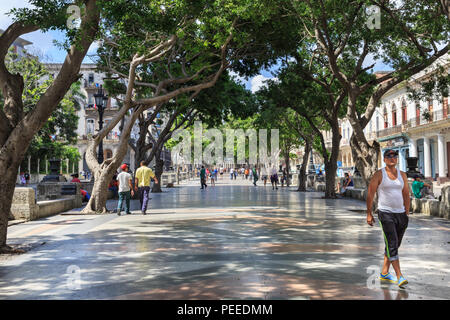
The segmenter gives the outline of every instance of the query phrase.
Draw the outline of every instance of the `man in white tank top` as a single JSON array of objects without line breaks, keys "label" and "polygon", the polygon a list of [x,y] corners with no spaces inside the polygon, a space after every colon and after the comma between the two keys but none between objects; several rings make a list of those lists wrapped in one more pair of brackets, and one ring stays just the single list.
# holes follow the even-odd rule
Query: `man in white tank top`
[{"label": "man in white tank top", "polygon": [[[408,283],[401,273],[398,252],[402,239],[408,225],[408,217],[410,206],[410,192],[406,173],[396,168],[398,160],[398,151],[389,149],[384,152],[384,161],[387,166],[376,172],[372,178],[369,185],[367,197],[367,223],[372,227],[374,223],[374,219],[372,211],[373,200],[376,192],[378,195],[378,210],[377,208],[379,222],[382,229],[385,242],[385,251],[383,268],[379,280],[397,283],[400,288]],[[396,278],[389,274],[389,270],[391,263],[398,277]]]}]

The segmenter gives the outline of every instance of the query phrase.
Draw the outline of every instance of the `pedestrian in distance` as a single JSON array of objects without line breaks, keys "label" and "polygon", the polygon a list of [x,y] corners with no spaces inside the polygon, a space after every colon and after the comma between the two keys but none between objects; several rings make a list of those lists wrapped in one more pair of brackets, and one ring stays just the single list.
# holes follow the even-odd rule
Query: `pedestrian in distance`
[{"label": "pedestrian in distance", "polygon": [[152,170],[146,166],[144,161],[141,161],[140,166],[136,171],[135,178],[135,189],[136,193],[139,189],[139,198],[141,206],[141,211],[143,215],[147,215],[146,214],[149,198],[151,179],[154,179],[157,184],[158,180]]},{"label": "pedestrian in distance", "polygon": [[275,166],[273,166],[271,170],[271,174],[270,179],[272,185],[272,189],[276,188],[277,191],[278,189],[278,177],[277,170]]},{"label": "pedestrian in distance", "polygon": [[79,179],[79,175],[75,173],[76,174],[73,174],[71,175],[72,179],[70,182],[73,183],[81,183],[81,181]]},{"label": "pedestrian in distance", "polygon": [[214,186],[215,186],[215,182],[217,179],[217,172],[218,172],[216,168],[211,172],[210,178],[211,180],[211,185]]},{"label": "pedestrian in distance", "polygon": [[256,167],[254,167],[252,171],[253,179],[253,185],[256,186],[257,186],[256,182],[257,182],[259,178]]},{"label": "pedestrian in distance", "polygon": [[[385,244],[383,268],[379,277],[381,281],[386,281],[392,283],[396,283],[400,287],[404,287],[408,282],[404,277],[401,270],[398,250],[408,225],[410,204],[410,192],[406,173],[396,168],[398,160],[398,150],[387,149],[384,153],[384,160],[386,167],[379,170],[374,174],[369,184],[366,205],[367,203],[367,223],[372,227],[375,220],[372,213],[372,207],[375,194],[378,193],[378,206],[376,211],[378,215],[378,219],[384,236]],[[391,263],[395,271],[397,277],[392,276],[389,272]]]},{"label": "pedestrian in distance", "polygon": [[207,176],[206,174],[206,170],[204,166],[202,166],[200,172],[201,188],[202,189],[207,188],[206,181]]},{"label": "pedestrian in distance", "polygon": [[134,194],[132,183],[132,177],[130,173],[128,173],[129,169],[127,164],[123,164],[121,167],[122,173],[121,171],[117,177],[118,185],[119,202],[118,200],[117,214],[120,216],[121,214],[123,202],[125,202],[125,210],[126,214],[131,214],[130,209],[130,199]]},{"label": "pedestrian in distance", "polygon": [[30,174],[27,172],[25,172],[24,177],[25,177],[26,185],[28,185],[30,180]]},{"label": "pedestrian in distance", "polygon": [[20,181],[21,185],[26,185],[26,181],[25,176],[23,172],[21,172],[20,175]]},{"label": "pedestrian in distance", "polygon": [[264,186],[266,186],[266,183],[268,179],[268,176],[266,166],[264,165],[261,170],[261,177],[264,182]]}]

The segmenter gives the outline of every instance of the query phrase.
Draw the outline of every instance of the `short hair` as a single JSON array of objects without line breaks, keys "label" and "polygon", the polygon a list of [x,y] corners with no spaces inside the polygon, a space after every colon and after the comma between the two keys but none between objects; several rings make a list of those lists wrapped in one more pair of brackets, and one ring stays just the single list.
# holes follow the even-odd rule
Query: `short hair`
[{"label": "short hair", "polygon": [[145,165],[145,161],[141,161],[140,164],[141,166]]}]

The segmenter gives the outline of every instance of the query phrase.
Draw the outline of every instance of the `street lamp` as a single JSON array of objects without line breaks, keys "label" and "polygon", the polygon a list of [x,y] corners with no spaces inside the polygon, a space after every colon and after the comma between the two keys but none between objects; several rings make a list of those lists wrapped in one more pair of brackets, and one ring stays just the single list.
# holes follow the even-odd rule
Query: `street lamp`
[{"label": "street lamp", "polygon": [[[95,95],[94,93],[95,102],[97,109],[99,113],[99,130],[100,132],[103,128],[103,114],[106,107],[106,103],[108,98],[104,95],[104,91],[102,87],[102,85],[101,84],[98,90],[98,91]],[[98,150],[98,163],[100,164],[102,163],[104,159],[103,150],[103,138],[100,142]]]}]

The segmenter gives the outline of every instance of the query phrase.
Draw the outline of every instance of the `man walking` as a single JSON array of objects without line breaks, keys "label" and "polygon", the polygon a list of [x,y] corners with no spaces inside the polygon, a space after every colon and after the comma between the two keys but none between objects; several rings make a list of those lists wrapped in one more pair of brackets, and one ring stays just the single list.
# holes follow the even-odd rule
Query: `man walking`
[{"label": "man walking", "polygon": [[[374,218],[372,214],[372,206],[374,197],[376,192],[378,193],[378,206],[377,211],[385,242],[385,251],[383,267],[380,276],[380,280],[397,283],[400,288],[409,283],[403,276],[400,268],[400,264],[398,252],[402,239],[408,225],[408,217],[410,206],[410,192],[407,177],[405,173],[396,168],[398,160],[398,151],[389,149],[384,152],[384,161],[387,166],[376,172],[372,178],[369,185],[367,199],[367,223],[372,227],[374,223]],[[397,279],[388,273],[391,263],[396,273]]]},{"label": "man walking", "polygon": [[132,185],[132,177],[130,173],[128,173],[128,165],[124,163],[121,167],[122,171],[117,177],[119,198],[117,212],[120,217],[122,209],[122,206],[125,199],[125,210],[126,214],[131,214],[130,209],[130,200],[131,196],[134,196],[134,193]]},{"label": "man walking", "polygon": [[256,182],[257,182],[259,178],[258,176],[256,167],[254,167],[252,171],[253,178],[253,182],[254,186],[257,186]]},{"label": "man walking", "polygon": [[203,165],[200,171],[201,188],[201,189],[205,189],[202,187],[204,186],[206,190],[207,187],[206,182],[206,170],[204,166]]},{"label": "man walking", "polygon": [[136,171],[135,180],[135,190],[137,191],[139,186],[139,196],[141,207],[142,214],[146,216],[147,204],[149,199],[150,187],[151,179],[153,178],[157,184],[158,180],[152,170],[146,166],[144,161],[141,161],[140,166]]}]

